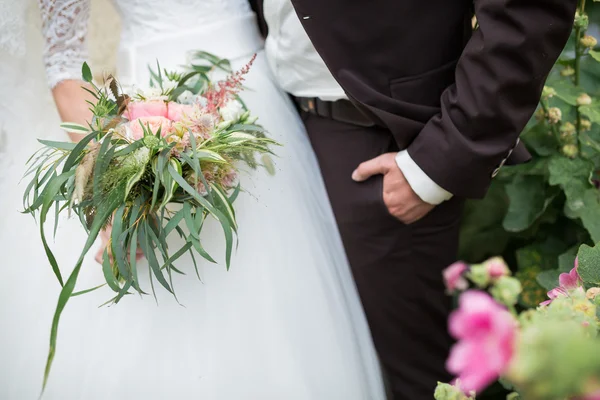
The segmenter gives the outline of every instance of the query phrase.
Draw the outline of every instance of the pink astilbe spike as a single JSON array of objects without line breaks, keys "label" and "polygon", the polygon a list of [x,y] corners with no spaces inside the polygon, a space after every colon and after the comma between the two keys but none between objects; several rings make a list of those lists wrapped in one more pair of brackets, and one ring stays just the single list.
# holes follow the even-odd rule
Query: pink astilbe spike
[{"label": "pink astilbe spike", "polygon": [[218,87],[211,86],[204,95],[207,101],[206,111],[214,115],[218,115],[218,109],[226,104],[230,100],[234,99],[236,94],[242,89],[242,83],[245,79],[245,76],[249,71],[257,56],[255,53],[250,61],[242,68],[238,71],[229,76],[226,80],[218,82]]}]

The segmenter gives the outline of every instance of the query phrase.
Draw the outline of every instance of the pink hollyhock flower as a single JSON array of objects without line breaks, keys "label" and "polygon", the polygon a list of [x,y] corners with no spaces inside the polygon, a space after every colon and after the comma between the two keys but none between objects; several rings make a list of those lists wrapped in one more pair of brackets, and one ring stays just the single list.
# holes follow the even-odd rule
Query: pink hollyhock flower
[{"label": "pink hollyhock flower", "polygon": [[578,273],[577,268],[578,262],[576,257],[575,263],[575,267],[568,273],[561,273],[559,276],[559,283],[560,287],[571,290],[576,288],[582,285],[582,281]]},{"label": "pink hollyhock flower", "polygon": [[128,133],[133,140],[138,140],[144,137],[144,129],[142,128],[142,124],[147,130],[149,129],[153,134],[157,133],[160,128],[161,132],[161,136],[164,137],[168,136],[173,133],[172,121],[164,117],[160,116],[155,116],[151,117],[141,117],[129,122],[128,127]]},{"label": "pink hollyhock flower", "polygon": [[559,276],[559,287],[555,288],[551,290],[547,293],[549,300],[543,301],[540,305],[544,306],[550,304],[555,298],[560,297],[564,297],[568,296],[570,290],[574,290],[582,286],[583,284],[582,280],[577,272],[578,260],[576,257],[574,268],[568,273],[561,273]]},{"label": "pink hollyhock flower", "polygon": [[450,334],[459,341],[452,348],[446,365],[449,372],[457,375],[462,390],[466,393],[473,391],[479,392],[499,377],[507,368],[513,356],[517,325],[516,321],[511,314],[488,294],[482,291],[470,290],[463,293],[459,299],[459,308],[451,314],[449,321]]},{"label": "pink hollyhock flower", "polygon": [[145,101],[133,102],[129,103],[125,112],[125,117],[131,121],[139,118],[146,117],[163,117],[167,118],[167,106],[165,102],[156,100],[154,101]]},{"label": "pink hollyhock flower", "polygon": [[455,262],[443,271],[443,276],[446,288],[448,293],[453,293],[457,290],[466,290],[468,287],[468,283],[463,274],[469,269],[466,263],[460,262]]},{"label": "pink hollyhock flower", "polygon": [[494,280],[504,276],[508,276],[510,274],[510,270],[502,258],[498,257],[494,257],[483,263],[484,264],[489,275],[492,280]]},{"label": "pink hollyhock flower", "polygon": [[167,105],[167,113],[166,117],[173,121],[178,121],[182,120],[184,116],[190,116],[193,111],[193,105],[186,105],[173,102],[169,102]]}]

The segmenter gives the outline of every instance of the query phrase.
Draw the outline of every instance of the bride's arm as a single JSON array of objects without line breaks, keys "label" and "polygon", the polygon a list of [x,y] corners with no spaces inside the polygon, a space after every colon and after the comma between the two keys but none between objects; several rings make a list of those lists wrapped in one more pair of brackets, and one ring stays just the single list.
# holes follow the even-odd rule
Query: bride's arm
[{"label": "bride's arm", "polygon": [[[81,79],[81,67],[87,56],[86,40],[90,6],[90,0],[38,0],[42,18],[42,31],[45,39],[44,62],[49,86],[51,87],[60,117],[64,121],[86,125],[92,116],[86,101],[94,99],[81,87],[87,85]],[[78,134],[70,134],[72,141],[78,141],[83,137]]]}]

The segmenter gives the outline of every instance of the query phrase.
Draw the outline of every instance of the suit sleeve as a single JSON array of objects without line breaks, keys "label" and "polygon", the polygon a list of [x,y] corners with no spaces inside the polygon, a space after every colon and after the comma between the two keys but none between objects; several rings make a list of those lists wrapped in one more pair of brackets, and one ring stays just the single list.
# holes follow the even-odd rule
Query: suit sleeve
[{"label": "suit sleeve", "polygon": [[483,197],[489,186],[493,172],[503,161],[514,147],[520,133],[535,110],[546,78],[568,39],[573,25],[577,0],[475,0],[475,11],[478,19],[479,27],[473,34],[458,62],[455,83],[444,91],[441,98],[441,112],[429,121],[408,148],[410,156],[432,180],[454,195],[473,198]]}]

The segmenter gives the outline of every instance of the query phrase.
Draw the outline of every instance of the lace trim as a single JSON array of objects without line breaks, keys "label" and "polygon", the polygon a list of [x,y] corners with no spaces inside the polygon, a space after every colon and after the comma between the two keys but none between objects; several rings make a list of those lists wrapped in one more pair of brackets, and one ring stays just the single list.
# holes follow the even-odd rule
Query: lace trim
[{"label": "lace trim", "polygon": [[90,10],[90,0],[39,0],[39,5],[42,16],[42,32],[45,39],[44,62],[49,86],[52,88],[62,81],[70,79],[81,79],[81,65],[87,58],[87,48],[86,44],[87,28]]}]

